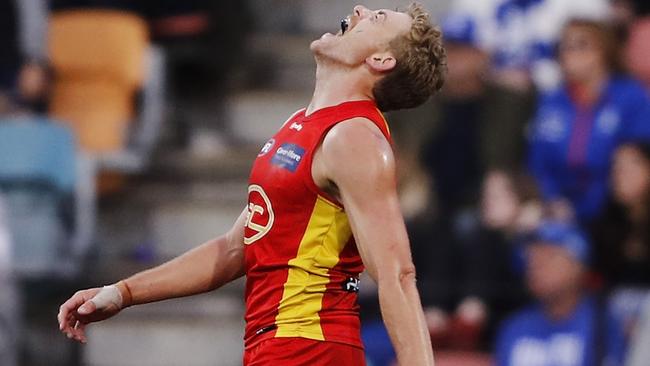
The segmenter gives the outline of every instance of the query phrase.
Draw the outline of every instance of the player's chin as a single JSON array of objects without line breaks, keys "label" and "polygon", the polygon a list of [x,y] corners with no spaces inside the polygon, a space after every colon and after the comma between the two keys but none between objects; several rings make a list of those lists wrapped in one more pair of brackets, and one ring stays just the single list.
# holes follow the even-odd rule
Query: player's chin
[{"label": "player's chin", "polygon": [[334,47],[337,43],[339,41],[340,37],[330,33],[324,33],[321,37],[315,40],[311,43],[310,47],[313,52],[324,52],[328,49]]},{"label": "player's chin", "polygon": [[317,53],[319,49],[319,45],[320,41],[319,39],[312,41],[310,45],[310,50],[315,53]]},{"label": "player's chin", "polygon": [[320,39],[319,39],[312,41],[312,43],[310,45],[310,50],[315,54],[321,54],[325,48],[326,48],[324,42]]}]

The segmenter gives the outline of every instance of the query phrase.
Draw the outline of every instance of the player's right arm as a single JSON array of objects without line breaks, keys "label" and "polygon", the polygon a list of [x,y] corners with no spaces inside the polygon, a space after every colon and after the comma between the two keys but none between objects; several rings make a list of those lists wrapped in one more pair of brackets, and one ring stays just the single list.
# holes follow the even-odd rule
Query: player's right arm
[{"label": "player's right arm", "polygon": [[349,220],[360,256],[371,278],[377,283],[379,302],[383,320],[396,352],[399,364],[403,366],[434,366],[432,347],[416,285],[415,267],[412,261],[409,242],[396,191],[395,162],[391,146],[378,128],[370,121],[364,118],[355,118],[340,123],[331,129],[325,137],[320,149],[314,157],[313,176],[319,186],[337,192]]},{"label": "player's right arm", "polygon": [[86,339],[84,328],[86,324],[107,319],[129,306],[197,294],[214,290],[244,274],[244,229],[247,213],[245,209],[238,218],[232,228],[225,234],[209,241],[161,265],[134,275],[111,286],[84,290],[77,292],[61,306],[57,317],[60,330],[69,337],[84,343]]}]

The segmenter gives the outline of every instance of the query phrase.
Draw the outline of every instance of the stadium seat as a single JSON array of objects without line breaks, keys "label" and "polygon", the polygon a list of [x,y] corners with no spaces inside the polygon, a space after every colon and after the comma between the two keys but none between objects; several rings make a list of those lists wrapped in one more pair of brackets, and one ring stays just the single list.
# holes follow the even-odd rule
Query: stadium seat
[{"label": "stadium seat", "polygon": [[149,45],[147,25],[144,20],[131,13],[112,10],[73,10],[56,12],[51,16],[49,35],[49,53],[54,73],[54,78],[50,114],[68,125],[77,133],[80,148],[97,156],[100,168],[127,172],[141,170],[158,134],[162,118],[164,57],[160,50]]},{"label": "stadium seat", "polygon": [[15,272],[20,278],[41,278],[48,276],[67,278],[75,275],[90,246],[94,223],[94,170],[90,161],[78,153],[73,135],[68,128],[48,120],[25,120],[0,120],[0,193],[7,208],[13,255],[12,265]]},{"label": "stadium seat", "polygon": [[646,17],[636,21],[630,28],[629,38],[625,54],[625,62],[630,72],[638,78],[650,89],[650,17]]}]

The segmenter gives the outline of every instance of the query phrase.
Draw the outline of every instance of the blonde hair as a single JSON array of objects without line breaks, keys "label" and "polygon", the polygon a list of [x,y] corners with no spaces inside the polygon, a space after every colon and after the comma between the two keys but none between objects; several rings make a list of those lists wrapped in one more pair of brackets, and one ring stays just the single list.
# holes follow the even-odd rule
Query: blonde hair
[{"label": "blonde hair", "polygon": [[446,52],[443,45],[442,33],[439,28],[431,24],[429,15],[420,3],[412,3],[405,12],[413,19],[409,33],[398,36],[390,42],[389,49],[393,52],[397,62],[395,68],[376,83],[373,89],[373,94],[378,107],[381,111],[387,111],[415,107],[425,102],[431,95],[440,90],[443,84],[447,68]]}]

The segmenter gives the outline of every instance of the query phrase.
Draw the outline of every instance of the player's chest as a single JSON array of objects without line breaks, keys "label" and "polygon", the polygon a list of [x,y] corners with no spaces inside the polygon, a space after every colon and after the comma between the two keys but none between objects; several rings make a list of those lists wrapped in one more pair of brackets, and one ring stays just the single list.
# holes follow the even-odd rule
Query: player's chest
[{"label": "player's chest", "polygon": [[292,185],[302,181],[311,174],[311,157],[318,138],[317,132],[310,126],[297,122],[289,122],[263,145],[253,164],[250,176],[250,183],[267,186],[271,188],[286,188],[290,190]]}]

